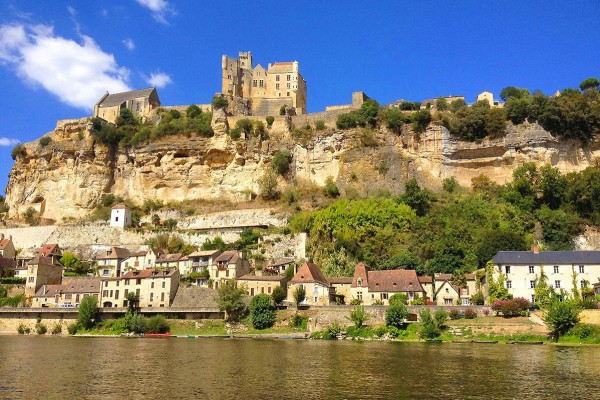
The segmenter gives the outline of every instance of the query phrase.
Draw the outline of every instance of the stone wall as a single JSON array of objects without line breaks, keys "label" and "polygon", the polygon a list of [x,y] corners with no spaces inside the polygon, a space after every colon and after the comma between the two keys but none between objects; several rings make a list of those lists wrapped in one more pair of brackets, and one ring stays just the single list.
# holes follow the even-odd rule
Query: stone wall
[{"label": "stone wall", "polygon": [[287,224],[287,215],[279,213],[274,209],[267,208],[265,209],[248,209],[236,210],[212,213],[199,216],[188,217],[187,219],[179,223],[178,227],[182,229],[217,229],[223,227],[240,227],[267,226],[282,227]]},{"label": "stone wall", "polygon": [[306,260],[306,255],[307,233],[298,233],[300,234],[289,235],[277,234],[265,235],[259,243],[259,251],[265,248],[265,254],[268,255],[268,262],[284,258],[293,258],[297,260]]}]

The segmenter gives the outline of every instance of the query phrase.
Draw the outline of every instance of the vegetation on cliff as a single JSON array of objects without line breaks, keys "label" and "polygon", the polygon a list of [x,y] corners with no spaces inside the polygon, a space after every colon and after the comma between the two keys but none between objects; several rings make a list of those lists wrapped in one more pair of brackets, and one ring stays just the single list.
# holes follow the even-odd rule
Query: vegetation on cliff
[{"label": "vegetation on cliff", "polygon": [[309,256],[330,275],[352,275],[356,261],[363,261],[376,269],[414,269],[421,273],[441,272],[461,274],[483,267],[498,250],[528,250],[535,242],[550,250],[572,249],[574,237],[581,233],[585,224],[600,225],[600,162],[580,172],[563,175],[556,168],[549,166],[537,167],[532,162],[515,169],[512,183],[497,185],[483,175],[472,180],[472,192],[467,191],[450,182],[444,186],[451,190],[436,195],[420,187],[414,179],[407,182],[405,194],[397,197],[385,197],[351,200],[342,198],[318,211],[299,212],[291,219],[290,226],[293,232],[307,232],[309,236]]}]

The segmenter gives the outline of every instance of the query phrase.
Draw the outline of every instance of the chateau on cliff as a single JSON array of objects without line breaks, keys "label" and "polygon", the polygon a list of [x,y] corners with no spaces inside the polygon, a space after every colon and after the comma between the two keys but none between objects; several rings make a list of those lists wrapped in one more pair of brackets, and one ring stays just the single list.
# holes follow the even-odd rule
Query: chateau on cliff
[{"label": "chateau on cliff", "polygon": [[161,105],[156,88],[148,88],[144,89],[112,94],[106,92],[94,106],[94,117],[98,117],[110,123],[115,123],[120,114],[120,110],[126,108],[141,117],[149,117],[155,109]]},{"label": "chateau on cliff", "polygon": [[298,61],[288,62],[277,62],[268,65],[267,70],[259,64],[253,68],[252,52],[240,52],[238,60],[223,54],[222,59],[222,93],[237,97],[249,99],[252,101],[252,115],[277,115],[281,106],[295,109],[295,114],[306,114],[306,82],[299,72],[299,65]]}]

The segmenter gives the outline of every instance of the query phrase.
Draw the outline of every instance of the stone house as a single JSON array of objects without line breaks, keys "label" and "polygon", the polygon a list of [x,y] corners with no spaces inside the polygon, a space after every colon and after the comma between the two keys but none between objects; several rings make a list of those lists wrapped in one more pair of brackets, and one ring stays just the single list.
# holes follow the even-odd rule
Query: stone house
[{"label": "stone house", "polygon": [[44,285],[57,285],[61,283],[63,268],[60,264],[54,261],[52,257],[38,255],[27,264],[25,291],[25,296],[30,298]]},{"label": "stone house", "polygon": [[248,274],[238,278],[238,283],[245,285],[247,291],[250,296],[254,296],[260,294],[272,294],[272,291],[277,287],[283,287],[285,290],[287,287],[287,278],[284,276],[268,276],[264,275],[260,276]]},{"label": "stone house", "polygon": [[94,106],[94,116],[114,124],[119,116],[121,109],[127,108],[135,115],[142,118],[150,117],[161,104],[155,87],[144,89],[112,94],[106,92]]},{"label": "stone house", "polygon": [[558,293],[565,291],[570,294],[573,290],[573,281],[579,291],[600,281],[600,251],[539,251],[535,248],[534,251],[500,251],[493,257],[492,261],[495,266],[492,278],[497,281],[500,273],[504,275],[504,284],[510,294],[514,297],[522,297],[535,303],[535,286],[541,274],[545,276],[548,284]]},{"label": "stone house", "polygon": [[153,266],[155,262],[156,258],[154,251],[150,249],[146,251],[133,252],[129,255],[131,256],[123,260],[122,264],[123,268],[123,272],[133,270],[137,270],[149,268]]},{"label": "stone house", "polygon": [[204,276],[194,280],[194,284],[201,286],[208,286],[208,281],[210,277],[209,270],[209,266],[214,264],[215,260],[221,255],[222,251],[218,250],[199,250],[188,255],[188,260],[187,267],[182,270],[180,268],[180,272],[183,277],[187,277],[190,273],[199,274],[204,274]]},{"label": "stone house", "polygon": [[101,252],[96,258],[98,275],[102,277],[119,277],[123,274],[125,269],[122,261],[129,259],[132,255],[128,249],[117,247],[111,247],[110,249]]},{"label": "stone house", "polygon": [[155,267],[162,268],[177,268],[183,276],[183,271],[187,271],[189,262],[189,258],[185,254],[181,253],[175,253],[173,254],[162,254],[156,259],[155,263]]},{"label": "stone house", "polygon": [[492,107],[503,107],[503,104],[498,100],[494,100],[493,95],[493,93],[487,91],[481,92],[483,93],[478,94],[476,102],[477,101],[487,101],[491,108]]},{"label": "stone house", "polygon": [[37,254],[39,256],[48,257],[52,259],[52,263],[56,264],[60,264],[60,260],[62,257],[62,251],[58,244],[44,244],[40,249]]},{"label": "stone house", "polygon": [[32,299],[32,307],[46,307],[50,306],[67,307],[78,307],[81,300],[86,296],[92,296],[99,300],[100,292],[100,278],[96,277],[73,277],[71,278],[63,278],[62,284],[54,285],[45,285],[41,286]]},{"label": "stone house", "polygon": [[296,260],[293,258],[283,258],[275,260],[264,268],[263,269],[263,274],[270,274],[283,275],[289,266],[294,266],[294,273],[297,272],[296,264]]},{"label": "stone house", "polygon": [[[435,109],[436,107],[436,102],[437,98],[433,98],[435,99],[427,99],[422,101],[421,104],[420,108],[421,110],[426,109]],[[465,97],[463,96],[442,96],[446,101],[448,105],[454,101],[459,100],[465,101]]]},{"label": "stone house", "polygon": [[118,204],[111,207],[110,227],[124,228],[132,225],[132,218],[131,211],[125,204]]},{"label": "stone house", "polygon": [[208,267],[209,275],[210,279],[212,279],[214,283],[214,287],[216,290],[221,282],[232,279],[236,279],[250,272],[250,263],[237,251],[225,251],[215,258],[214,263]]},{"label": "stone house", "polygon": [[288,301],[294,303],[294,293],[300,286],[304,287],[306,295],[304,301],[300,304],[307,305],[328,305],[330,300],[330,283],[316,264],[305,262],[302,265],[294,276],[290,281],[288,285]]},{"label": "stone house", "polygon": [[306,93],[307,89],[306,82],[299,72],[299,65],[298,61],[290,62],[277,62],[268,65],[267,70],[259,64],[253,68],[252,52],[240,52],[237,59],[222,55],[222,93],[252,100],[252,115],[278,115],[280,106],[284,105],[295,110],[295,114],[306,114]]},{"label": "stone house", "polygon": [[352,277],[336,277],[330,278],[328,280],[330,284],[330,301],[335,304],[348,304],[352,296],[351,293],[351,287],[353,279]]},{"label": "stone house", "polygon": [[465,285],[459,286],[452,282],[452,274],[435,273],[434,276],[435,280],[430,276],[421,276],[418,278],[425,292],[427,301],[432,302],[438,305],[457,305],[459,300],[462,305],[471,305],[470,299],[473,294],[477,293],[478,286],[476,277],[474,273],[465,274]]},{"label": "stone house", "polygon": [[393,294],[402,293],[406,294],[410,302],[418,295],[422,297],[426,295],[414,270],[394,270],[370,271],[368,266],[361,262],[356,266],[350,291],[352,298],[361,301],[365,305],[372,305],[380,302],[384,305],[389,304],[389,299]]},{"label": "stone house", "polygon": [[134,293],[138,295],[139,299],[138,307],[169,307],[178,291],[180,275],[178,269],[163,270],[151,269],[144,269],[130,271],[119,277],[113,277],[101,278],[101,299],[100,303],[102,307],[127,307],[127,297],[129,293]]},{"label": "stone house", "polygon": [[15,259],[16,255],[14,244],[12,240],[12,236],[5,237],[5,235],[4,234],[0,234],[0,257],[2,257],[10,259]]}]

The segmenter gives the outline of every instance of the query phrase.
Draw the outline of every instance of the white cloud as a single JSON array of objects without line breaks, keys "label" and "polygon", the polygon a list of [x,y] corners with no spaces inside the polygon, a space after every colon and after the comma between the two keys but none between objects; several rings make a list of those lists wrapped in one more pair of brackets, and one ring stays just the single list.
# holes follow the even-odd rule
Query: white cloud
[{"label": "white cloud", "polygon": [[18,144],[21,143],[18,139],[13,139],[4,137],[0,137],[0,146],[3,147],[13,146]]},{"label": "white cloud", "polygon": [[131,90],[128,83],[129,70],[117,64],[113,55],[103,51],[90,36],[81,35],[81,42],[54,35],[52,26],[12,24],[14,25],[0,25],[0,62],[13,66],[20,77],[29,83],[41,86],[49,92],[57,96],[62,102],[81,109],[90,110],[105,91],[113,93]]},{"label": "white cloud", "polygon": [[130,38],[127,38],[122,41],[122,42],[127,49],[131,51],[135,49],[135,45],[134,41]]},{"label": "white cloud", "polygon": [[157,73],[152,73],[151,72],[150,77],[146,77],[146,82],[152,86],[158,88],[163,88],[167,85],[173,83],[173,82],[170,76],[164,73],[160,72],[155,72]]},{"label": "white cloud", "polygon": [[167,0],[134,0],[139,4],[144,7],[150,10],[154,19],[159,22],[164,24],[168,24],[166,17],[168,15],[175,15],[176,13],[175,9],[171,6]]}]

